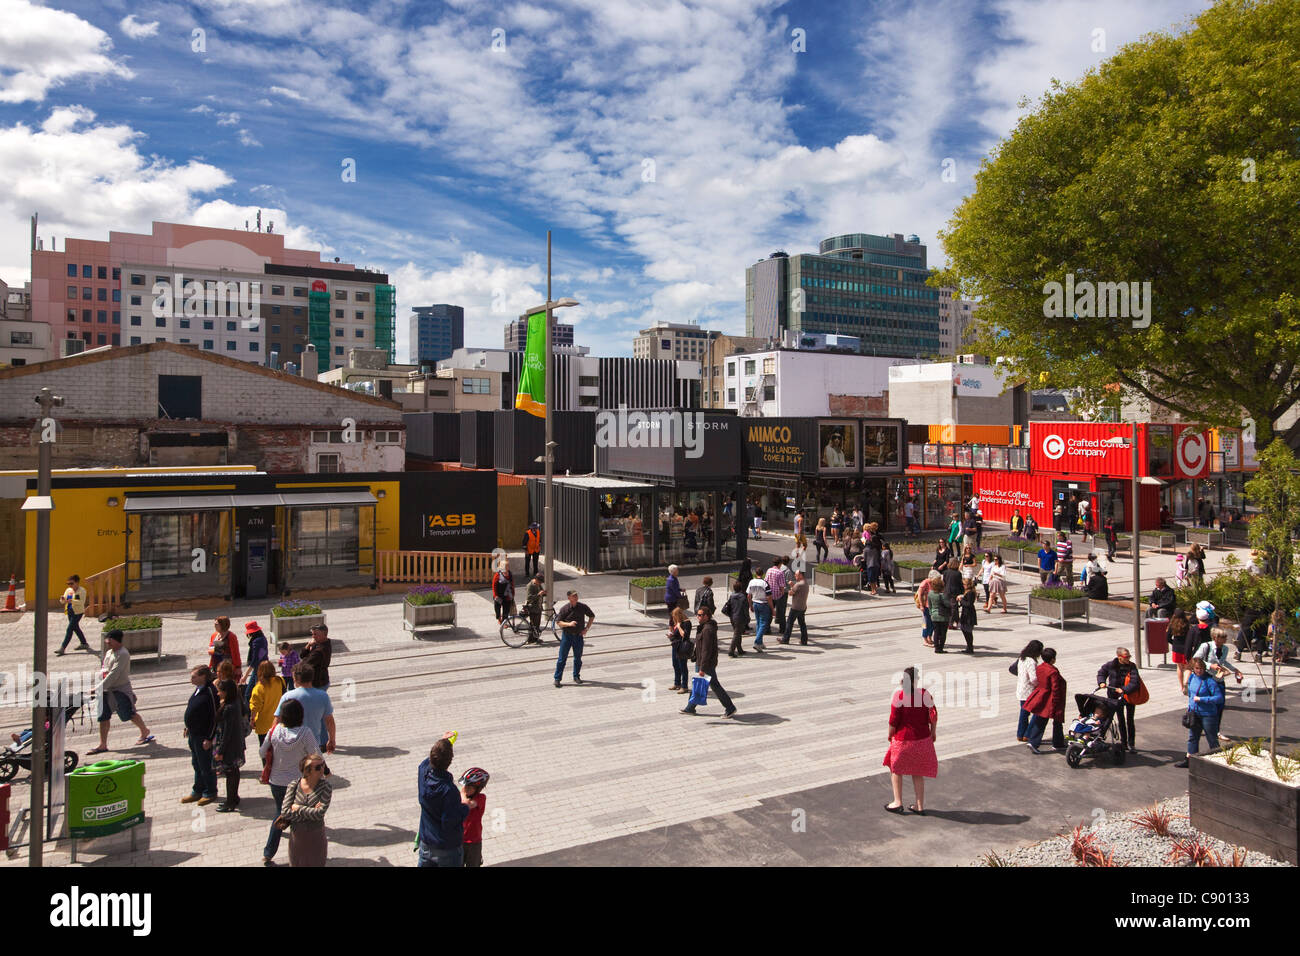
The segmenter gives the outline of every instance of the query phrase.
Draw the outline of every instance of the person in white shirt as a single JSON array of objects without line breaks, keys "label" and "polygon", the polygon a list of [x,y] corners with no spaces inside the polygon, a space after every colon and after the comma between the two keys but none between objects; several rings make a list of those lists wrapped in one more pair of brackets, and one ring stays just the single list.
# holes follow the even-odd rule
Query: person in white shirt
[{"label": "person in white shirt", "polygon": [[1042,641],[1032,640],[1022,651],[1017,663],[1017,680],[1016,697],[1020,704],[1020,709],[1017,734],[1017,741],[1027,742],[1030,715],[1024,708],[1024,704],[1037,685],[1036,671],[1037,663],[1043,649]]},{"label": "person in white shirt", "polygon": [[832,433],[828,442],[823,451],[823,463],[826,468],[841,468],[846,467],[846,457],[843,451],[843,435],[837,431]]},{"label": "person in white shirt", "polygon": [[87,592],[81,585],[79,575],[73,574],[67,580],[67,587],[61,596],[61,602],[65,607],[68,623],[64,639],[59,649],[55,652],[56,656],[62,656],[75,633],[80,640],[79,649],[93,652],[80,628],[80,621],[84,615]]},{"label": "person in white shirt", "polygon": [[990,586],[992,571],[995,565],[991,552],[986,552],[980,567],[980,578],[984,593],[986,604],[990,596]]},{"label": "person in white shirt", "polygon": [[1211,641],[1202,643],[1194,653],[1192,659],[1203,661],[1206,665],[1207,675],[1218,682],[1224,691],[1224,698],[1218,703],[1220,718],[1226,702],[1226,673],[1233,673],[1237,683],[1242,683],[1244,674],[1231,663],[1227,639],[1228,633],[1223,627],[1213,627],[1210,631]]},{"label": "person in white shirt", "polygon": [[122,722],[131,721],[140,732],[136,745],[147,744],[155,739],[135,709],[136,697],[130,683],[130,655],[122,645],[123,634],[122,630],[112,629],[103,634],[107,648],[101,672],[102,680],[97,690],[100,701],[98,723],[100,738],[99,746],[88,751],[89,756],[107,752],[107,743],[112,714],[116,712]]},{"label": "person in white shirt", "polygon": [[756,625],[756,633],[755,642],[753,646],[754,650],[761,653],[763,649],[762,639],[772,621],[775,607],[768,585],[763,578],[756,577],[751,580],[746,587],[748,597],[752,604]]}]

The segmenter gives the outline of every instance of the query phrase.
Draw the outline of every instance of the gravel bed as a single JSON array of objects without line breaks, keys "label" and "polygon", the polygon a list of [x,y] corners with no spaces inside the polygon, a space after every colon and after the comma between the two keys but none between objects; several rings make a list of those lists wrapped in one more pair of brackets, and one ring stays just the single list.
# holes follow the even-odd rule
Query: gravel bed
[{"label": "gravel bed", "polygon": [[[1172,815],[1169,837],[1161,837],[1144,828],[1135,826],[1133,821],[1146,807],[1120,814],[1099,814],[1096,822],[1083,832],[1095,834],[1102,852],[1112,852],[1115,864],[1127,866],[1169,866],[1168,857],[1176,839],[1186,839],[1196,836],[1226,862],[1232,860],[1233,846],[1195,830],[1189,823],[1189,797],[1185,794],[1159,803]],[[1002,864],[1014,866],[1078,866],[1071,852],[1071,835],[1066,834],[999,854]],[[1285,863],[1250,850],[1245,857],[1245,866],[1290,866]],[[976,866],[987,866],[985,858],[973,861]]]}]

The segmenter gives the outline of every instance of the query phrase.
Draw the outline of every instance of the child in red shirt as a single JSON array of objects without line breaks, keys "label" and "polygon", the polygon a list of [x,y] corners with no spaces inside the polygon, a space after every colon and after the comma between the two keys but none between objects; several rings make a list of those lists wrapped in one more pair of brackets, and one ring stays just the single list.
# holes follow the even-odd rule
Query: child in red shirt
[{"label": "child in red shirt", "polygon": [[463,866],[468,867],[481,867],[483,863],[482,842],[482,824],[487,798],[482,794],[489,778],[487,771],[475,767],[465,771],[460,780],[463,794],[470,800],[470,808],[463,824]]}]

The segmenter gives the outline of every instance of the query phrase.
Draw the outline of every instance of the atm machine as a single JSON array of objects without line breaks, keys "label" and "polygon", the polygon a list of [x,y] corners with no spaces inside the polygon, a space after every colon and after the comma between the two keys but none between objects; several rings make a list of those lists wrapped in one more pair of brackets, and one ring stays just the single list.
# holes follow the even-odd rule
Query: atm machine
[{"label": "atm machine", "polygon": [[269,563],[269,539],[265,537],[251,537],[247,540],[245,575],[245,598],[264,598],[267,594]]}]

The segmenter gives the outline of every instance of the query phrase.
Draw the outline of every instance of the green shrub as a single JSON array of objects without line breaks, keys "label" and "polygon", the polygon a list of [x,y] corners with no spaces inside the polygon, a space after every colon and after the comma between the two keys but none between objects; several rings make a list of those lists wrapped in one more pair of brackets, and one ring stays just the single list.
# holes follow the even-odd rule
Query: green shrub
[{"label": "green shrub", "polygon": [[162,627],[162,618],[157,616],[134,615],[107,619],[104,623],[102,628],[104,632],[115,630],[128,631],[158,629]]},{"label": "green shrub", "polygon": [[820,563],[815,566],[815,570],[827,574],[838,574],[851,573],[859,570],[853,563],[840,561],[829,561]]},{"label": "green shrub", "polygon": [[637,587],[649,589],[666,587],[667,578],[664,576],[652,576],[633,579],[631,585]]},{"label": "green shrub", "polygon": [[1070,599],[1088,597],[1085,591],[1067,587],[1051,588],[1047,587],[1036,587],[1029,592],[1031,597],[1062,601]]},{"label": "green shrub", "polygon": [[1264,738],[1260,737],[1253,737],[1244,742],[1244,746],[1249,754],[1256,757],[1259,756],[1265,742]]},{"label": "green shrub", "polygon": [[278,618],[314,615],[323,613],[321,605],[307,601],[288,600],[276,604],[271,610],[272,616]]},{"label": "green shrub", "polygon": [[1010,549],[1038,551],[1039,543],[1025,540],[1008,537],[1004,537],[989,541],[985,541],[980,551],[995,550],[1004,547]]},{"label": "green shrub", "polygon": [[895,560],[895,566],[900,569],[904,568],[911,569],[925,569],[931,567],[931,562],[914,560]]}]

